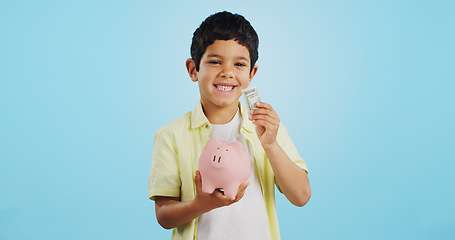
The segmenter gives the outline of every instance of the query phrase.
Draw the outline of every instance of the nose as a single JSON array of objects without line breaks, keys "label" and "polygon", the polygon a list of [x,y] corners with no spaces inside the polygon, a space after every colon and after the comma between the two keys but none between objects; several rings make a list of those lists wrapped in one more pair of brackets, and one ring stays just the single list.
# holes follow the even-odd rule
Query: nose
[{"label": "nose", "polygon": [[224,160],[224,159],[223,155],[220,155],[214,154],[212,159],[211,160],[210,158],[211,166],[217,169],[219,169],[223,168],[226,164]]},{"label": "nose", "polygon": [[221,156],[214,155],[213,162],[216,163],[216,162],[220,163],[221,159]]},{"label": "nose", "polygon": [[234,78],[235,76],[233,69],[233,67],[226,66],[222,69],[221,76],[222,77],[227,78],[231,79],[229,78]]}]

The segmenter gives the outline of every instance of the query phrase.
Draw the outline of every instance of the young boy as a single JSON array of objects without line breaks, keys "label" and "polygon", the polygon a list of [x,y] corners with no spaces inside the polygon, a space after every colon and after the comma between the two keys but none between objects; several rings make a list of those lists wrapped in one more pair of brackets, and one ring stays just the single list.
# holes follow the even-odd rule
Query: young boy
[{"label": "young boy", "polygon": [[[191,48],[191,58],[185,62],[191,80],[198,83],[201,97],[194,110],[167,124],[156,132],[152,158],[152,167],[149,180],[149,198],[155,201],[156,217],[161,226],[167,229],[173,228],[172,239],[280,239],[274,193],[275,184],[291,203],[297,206],[302,206],[306,204],[311,195],[306,166],[271,105],[261,102],[256,105],[260,108],[250,111],[251,117],[239,101],[243,89],[248,87],[258,69],[255,64],[258,57],[258,36],[248,21],[239,15],[226,12],[221,12],[208,17],[194,33]],[[199,158],[207,142],[212,136],[224,141],[239,141],[250,156],[251,172],[249,179],[241,184],[234,199],[224,196],[222,190],[216,190],[210,194],[203,192],[201,175],[198,170]]]}]

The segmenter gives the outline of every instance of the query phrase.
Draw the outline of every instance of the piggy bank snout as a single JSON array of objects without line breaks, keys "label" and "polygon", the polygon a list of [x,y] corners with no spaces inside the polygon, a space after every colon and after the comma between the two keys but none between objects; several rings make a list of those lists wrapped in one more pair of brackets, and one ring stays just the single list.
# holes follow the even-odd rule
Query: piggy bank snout
[{"label": "piggy bank snout", "polygon": [[216,168],[220,168],[224,167],[226,158],[225,153],[222,152],[224,151],[228,152],[229,151],[228,149],[224,149],[218,148],[212,155],[211,160],[212,166],[214,166]]}]

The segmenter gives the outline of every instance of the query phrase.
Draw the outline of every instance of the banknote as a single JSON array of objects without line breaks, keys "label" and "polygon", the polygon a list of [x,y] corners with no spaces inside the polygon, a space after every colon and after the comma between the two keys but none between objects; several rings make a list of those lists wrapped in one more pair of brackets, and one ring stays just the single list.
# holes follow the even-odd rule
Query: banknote
[{"label": "banknote", "polygon": [[257,105],[256,107],[256,102],[260,102],[261,101],[260,98],[258,91],[256,87],[251,87],[253,88],[250,88],[242,90],[246,107],[249,113],[252,109],[258,109]]}]

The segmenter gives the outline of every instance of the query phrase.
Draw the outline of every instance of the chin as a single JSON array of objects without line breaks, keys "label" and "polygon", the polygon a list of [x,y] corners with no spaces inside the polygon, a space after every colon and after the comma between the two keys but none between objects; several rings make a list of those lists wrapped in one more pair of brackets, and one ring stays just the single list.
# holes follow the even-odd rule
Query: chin
[{"label": "chin", "polygon": [[238,99],[236,102],[236,100],[233,100],[229,101],[219,101],[217,105],[217,106],[222,107],[228,107],[234,104],[237,104],[238,103]]}]

